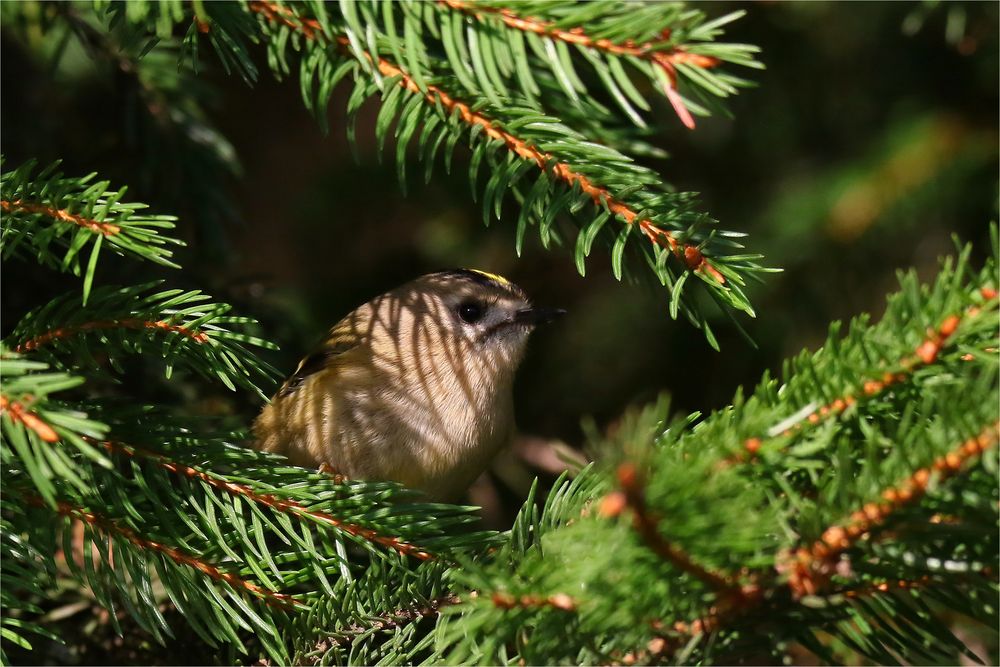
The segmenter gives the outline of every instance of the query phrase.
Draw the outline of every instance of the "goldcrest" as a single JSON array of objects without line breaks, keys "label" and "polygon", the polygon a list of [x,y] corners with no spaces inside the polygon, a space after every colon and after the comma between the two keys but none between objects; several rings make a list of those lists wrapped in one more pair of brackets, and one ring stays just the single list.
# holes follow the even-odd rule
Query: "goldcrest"
[{"label": "goldcrest", "polygon": [[357,308],[334,326],[318,349],[303,360],[258,417],[253,428],[258,449],[285,455],[295,465],[328,468],[351,479],[392,480],[425,492],[433,500],[456,500],[514,434],[512,384],[529,336],[536,326],[562,314],[563,310],[533,307],[523,291],[507,279],[485,272],[465,269],[427,274],[384,294]]}]

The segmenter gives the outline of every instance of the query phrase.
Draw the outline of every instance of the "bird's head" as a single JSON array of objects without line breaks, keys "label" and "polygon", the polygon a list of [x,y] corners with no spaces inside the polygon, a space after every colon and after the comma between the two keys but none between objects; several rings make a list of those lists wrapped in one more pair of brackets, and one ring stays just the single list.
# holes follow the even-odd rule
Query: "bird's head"
[{"label": "bird's head", "polygon": [[535,307],[521,288],[499,275],[477,270],[459,269],[428,274],[412,282],[409,287],[426,307],[427,324],[438,329],[442,341],[458,341],[467,352],[491,363],[516,367],[522,356],[529,335],[538,325],[549,322],[565,312],[559,309]]}]

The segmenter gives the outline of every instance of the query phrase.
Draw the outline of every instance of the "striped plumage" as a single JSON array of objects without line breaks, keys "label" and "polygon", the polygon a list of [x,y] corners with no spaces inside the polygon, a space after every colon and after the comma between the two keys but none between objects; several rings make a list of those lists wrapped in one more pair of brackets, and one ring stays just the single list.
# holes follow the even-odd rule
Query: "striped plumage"
[{"label": "striped plumage", "polygon": [[538,322],[550,319],[557,311],[533,308],[522,290],[502,277],[470,269],[426,274],[359,307],[333,327],[325,341],[299,365],[255,422],[256,447],[288,456],[291,462],[303,466],[326,465],[349,478],[394,480],[427,493],[432,499],[451,500],[459,497],[513,433],[512,382],[530,332]]}]

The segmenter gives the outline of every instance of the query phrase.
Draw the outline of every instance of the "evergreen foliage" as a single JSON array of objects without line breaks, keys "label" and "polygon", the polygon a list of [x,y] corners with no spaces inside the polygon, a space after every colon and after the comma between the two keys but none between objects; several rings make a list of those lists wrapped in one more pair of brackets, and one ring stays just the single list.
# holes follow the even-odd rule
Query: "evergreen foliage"
[{"label": "evergreen foliage", "polygon": [[531,547],[507,559],[467,567],[462,577],[478,596],[446,611],[456,617],[448,634],[450,662],[500,664],[519,658],[531,664],[632,662],[731,663],[750,659],[780,662],[791,645],[802,645],[830,663],[850,660],[851,650],[879,664],[955,662],[963,648],[941,617],[949,610],[994,626],[996,621],[998,406],[994,400],[968,401],[967,397],[997,395],[997,305],[995,260],[980,272],[967,267],[967,249],[957,261],[946,261],[933,285],[920,285],[913,273],[906,274],[877,326],[858,317],[844,335],[835,323],[824,347],[789,361],[781,381],[765,377],[750,397],[736,396],[731,407],[699,420],[697,415],[672,422],[665,406],[653,406],[630,420],[609,443],[600,444],[601,460],[620,462],[604,471],[600,493],[550,503],[548,520],[536,523]]},{"label": "evergreen foliage", "polygon": [[[174,228],[173,216],[150,216],[139,213],[145,206],[122,203],[127,187],[116,192],[107,190],[111,183],[104,181],[91,183],[96,173],[79,178],[62,178],[55,163],[35,174],[35,162],[28,162],[17,169],[3,174],[0,186],[5,223],[2,238],[4,259],[22,254],[35,256],[39,262],[83,277],[83,302],[87,301],[102,246],[105,242],[114,251],[174,267],[170,245],[181,245],[180,241],[161,235],[158,230]],[[89,245],[89,256],[84,267],[83,254]]]},{"label": "evergreen foliage", "polygon": [[[263,399],[267,398],[256,383],[273,381],[278,372],[248,352],[246,345],[275,350],[275,345],[261,338],[225,328],[232,325],[252,325],[256,322],[249,318],[227,315],[231,307],[226,304],[204,303],[212,298],[200,292],[175,289],[154,292],[156,282],[132,287],[100,287],[94,290],[88,303],[81,303],[80,298],[72,294],[53,300],[22,318],[12,335],[18,342],[17,351],[37,351],[40,356],[49,359],[60,356],[74,360],[74,368],[101,369],[101,364],[91,355],[95,337],[101,348],[119,350],[123,353],[140,354],[159,353],[166,363],[166,377],[170,377],[174,364],[180,364],[219,380],[231,390],[238,385],[253,390]],[[116,364],[115,358],[110,358],[113,368]],[[53,321],[60,325],[52,329]]]},{"label": "evergreen foliage", "polygon": [[[334,88],[345,78],[354,82],[347,109],[351,119],[373,95],[382,98],[375,134],[381,150],[391,131],[395,137],[399,179],[405,190],[407,164],[417,154],[429,181],[440,152],[448,171],[458,141],[471,149],[469,174],[475,196],[482,199],[484,221],[500,217],[508,193],[517,204],[516,247],[520,253],[529,226],[535,226],[543,245],[572,245],[580,273],[598,236],[609,246],[616,278],[649,270],[671,292],[670,315],[682,313],[717,345],[704,311],[685,287],[693,274],[719,305],[755,315],[744,290],[747,279],[765,271],[756,255],[743,252],[740,233],[719,230],[714,219],[698,209],[693,193],[678,193],[651,170],[636,164],[629,154],[657,153],[587,88],[577,70],[587,66],[599,77],[603,90],[635,125],[646,125],[632,105],[649,108],[627,71],[641,72],[651,90],[662,90],[682,120],[693,128],[691,113],[703,114],[748,82],[714,69],[723,64],[758,67],[753,46],[717,43],[723,25],[739,17],[737,13],[708,22],[704,14],[677,3],[653,3],[635,13],[625,2],[587,5],[525,3],[505,8],[459,2],[341,3],[329,7],[320,1],[295,5],[255,0],[244,5],[241,13],[231,3],[200,4],[196,17],[175,3],[98,4],[113,25],[165,36],[173,23],[186,26],[183,52],[192,56],[206,35],[225,66],[251,83],[260,75],[249,53],[252,42],[266,45],[270,70],[280,77],[292,73],[296,56],[304,102],[325,128],[328,102]],[[571,228],[558,224],[565,212],[575,223]],[[489,173],[484,186],[478,184],[483,166]],[[347,132],[354,141],[353,122]]]},{"label": "evergreen foliage", "polygon": [[[787,361],[779,380],[765,375],[754,391],[709,415],[674,416],[665,401],[628,415],[612,435],[594,435],[593,464],[561,477],[542,502],[531,492],[511,529],[501,534],[477,530],[475,508],[430,503],[394,483],[345,480],[245,448],[246,432],[225,419],[197,417],[115,391],[129,355],[188,370],[201,382],[266,397],[277,374],[257,353],[274,348],[254,321],[201,293],[151,282],[121,287],[95,284],[102,246],[130,260],[174,267],[173,216],[149,215],[106,182],[65,176],[30,162],[0,174],[3,258],[80,275],[83,288],[38,306],[13,326],[0,349],[2,661],[55,637],[44,612],[64,576],[87,588],[122,633],[132,624],[167,646],[180,631],[167,621],[169,607],[225,662],[341,664],[549,664],[786,662],[805,649],[827,662],[946,663],[971,654],[949,628],[953,613],[993,627],[997,624],[998,415],[998,309],[996,256],[974,269],[964,247],[925,285],[906,272],[877,324],[862,315],[845,327],[834,323],[823,346]],[[186,3],[163,1],[57,6],[48,18],[101,38],[125,60],[144,63],[148,94],[170,108],[182,80],[196,73],[199,44],[207,39],[224,66],[248,81],[256,80],[255,45],[263,45],[274,74],[290,75],[297,57],[304,100],[322,123],[336,82],[351,79],[350,115],[372,96],[382,99],[375,133],[381,145],[394,133],[401,183],[414,156],[430,175],[441,148],[447,169],[458,140],[469,144],[471,179],[486,219],[502,217],[508,192],[517,205],[517,248],[534,225],[545,245],[573,245],[580,273],[599,235],[609,244],[616,276],[637,275],[643,263],[670,290],[672,315],[682,312],[715,342],[701,306],[686,287],[695,277],[718,303],[753,314],[742,285],[764,269],[684,194],[628,156],[654,152],[642,139],[654,98],[662,95],[686,126],[746,83],[717,68],[723,64],[755,67],[752,47],[716,42],[731,15],[713,20],[681,4],[490,2]],[[158,76],[165,52],[185,56],[180,75]],[[202,127],[196,105],[174,118],[182,128]],[[217,158],[224,139],[207,140]]]}]

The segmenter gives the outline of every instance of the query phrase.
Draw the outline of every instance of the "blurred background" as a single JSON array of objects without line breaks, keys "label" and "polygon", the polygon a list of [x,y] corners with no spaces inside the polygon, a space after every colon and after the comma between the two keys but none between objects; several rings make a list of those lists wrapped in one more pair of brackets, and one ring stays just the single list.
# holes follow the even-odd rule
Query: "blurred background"
[{"label": "blurred background", "polygon": [[[765,264],[785,270],[750,290],[759,317],[742,322],[758,345],[750,347],[722,316],[714,325],[722,352],[712,351],[698,330],[668,317],[666,292],[613,280],[607,251],[594,250],[584,279],[577,274],[570,251],[545,252],[529,234],[522,259],[514,255],[514,208],[487,229],[472,198],[461,146],[450,177],[440,168],[431,185],[423,185],[423,165],[412,160],[408,196],[398,187],[393,157],[380,163],[374,141],[375,104],[364,107],[358,120],[358,159],[352,157],[345,130],[346,87],[330,102],[328,137],[304,110],[295,77],[280,83],[265,73],[253,88],[224,73],[210,52],[198,77],[188,79],[155,64],[158,57],[176,63],[175,54],[155,50],[139,70],[96,37],[91,41],[46,33],[43,6],[5,16],[0,47],[2,148],[7,169],[33,156],[43,163],[62,158],[65,174],[97,172],[158,212],[180,215],[179,233],[190,244],[177,255],[185,270],[158,272],[175,287],[199,287],[261,321],[261,334],[282,346],[268,360],[288,374],[334,322],[372,296],[430,270],[468,266],[504,274],[541,303],[567,308],[569,316],[536,334],[514,390],[521,438],[473,493],[491,523],[502,525],[519,505],[536,473],[551,481],[562,448],[581,449],[589,423],[600,432],[611,427],[626,408],[668,392],[677,412],[708,411],[726,405],[739,387],[750,387],[792,353],[821,344],[831,321],[869,312],[877,317],[900,269],[914,267],[929,280],[939,257],[953,250],[952,234],[989,253],[988,222],[998,217],[998,3],[752,3],[712,3],[702,7],[711,17],[744,8],[748,16],[727,27],[726,40],[759,45],[766,70],[735,72],[757,83],[730,102],[732,117],[700,118],[696,131],[685,130],[663,98],[655,95],[656,142],[671,156],[647,162],[680,190],[700,191],[703,207],[727,229],[749,232],[748,248],[765,255]],[[140,387],[144,398],[173,404],[182,413],[224,415],[246,425],[261,403],[180,375],[165,383],[161,370],[138,359],[123,388]],[[2,334],[42,295],[78,288],[77,280],[31,273],[29,264],[6,262],[2,270]],[[152,274],[131,262],[103,263],[96,280],[102,284],[139,282]]]}]

